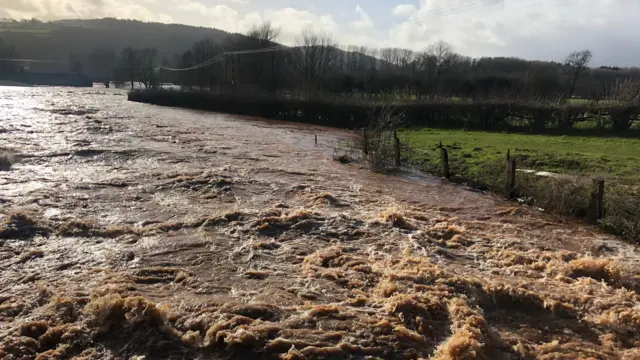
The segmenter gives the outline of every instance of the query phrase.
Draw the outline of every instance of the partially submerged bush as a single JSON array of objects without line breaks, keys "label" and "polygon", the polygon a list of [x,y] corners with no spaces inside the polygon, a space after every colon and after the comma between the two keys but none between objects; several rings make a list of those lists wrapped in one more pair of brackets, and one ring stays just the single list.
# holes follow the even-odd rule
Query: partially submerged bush
[{"label": "partially submerged bush", "polygon": [[640,195],[633,193],[622,188],[614,188],[606,192],[605,199],[605,218],[601,221],[606,230],[616,235],[626,237],[631,239],[638,243],[640,243],[640,208]]},{"label": "partially submerged bush", "polygon": [[583,178],[567,179],[551,178],[538,176],[527,174],[522,174],[517,178],[516,185],[516,190],[520,197],[527,199],[531,199],[532,204],[547,211],[563,215],[581,217],[585,217],[588,213],[590,194],[590,182]]},{"label": "partially submerged bush", "polygon": [[7,153],[0,153],[0,171],[5,170],[10,170],[14,162],[14,157]]},{"label": "partially submerged bush", "polygon": [[399,165],[396,152],[396,143],[399,142],[396,131],[400,123],[403,116],[401,111],[394,107],[390,106],[386,106],[377,111],[372,111],[369,122],[369,126],[361,136],[361,142],[367,163],[371,170],[378,172],[384,172],[396,170]]}]

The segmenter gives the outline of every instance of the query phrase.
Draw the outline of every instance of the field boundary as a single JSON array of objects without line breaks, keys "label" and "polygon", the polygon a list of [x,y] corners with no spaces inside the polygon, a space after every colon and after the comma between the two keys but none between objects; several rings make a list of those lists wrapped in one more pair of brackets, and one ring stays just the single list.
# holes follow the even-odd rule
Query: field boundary
[{"label": "field boundary", "polygon": [[369,123],[371,118],[383,112],[390,106],[402,111],[400,122],[404,127],[419,126],[449,128],[493,130],[502,130],[511,129],[531,132],[569,134],[587,124],[601,134],[618,133],[632,133],[639,136],[632,128],[640,122],[640,104],[632,103],[591,102],[582,104],[542,102],[528,102],[506,99],[495,99],[471,101],[448,99],[428,99],[397,102],[384,102],[335,97],[308,99],[280,95],[228,94],[204,92],[151,89],[130,92],[128,96],[129,101],[165,106],[179,107],[308,123],[350,129],[366,127]]}]

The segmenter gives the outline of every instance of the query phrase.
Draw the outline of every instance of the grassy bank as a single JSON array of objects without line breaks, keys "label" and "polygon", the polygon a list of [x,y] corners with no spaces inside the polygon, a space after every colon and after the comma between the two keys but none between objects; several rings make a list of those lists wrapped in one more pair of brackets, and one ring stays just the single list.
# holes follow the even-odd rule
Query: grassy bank
[{"label": "grassy bank", "polygon": [[518,169],[523,169],[554,173],[543,176],[537,176],[523,172],[517,172],[516,193],[526,202],[559,214],[582,217],[586,216],[593,178],[604,177],[606,184],[606,216],[600,223],[611,232],[640,241],[640,189],[640,139],[608,137],[529,135],[474,131],[426,129],[405,130],[401,134],[407,147],[404,154],[413,165],[428,172],[441,173],[439,141],[448,149],[451,171],[454,181],[468,183],[476,187],[500,192],[504,189],[505,158],[508,149],[516,161]]}]

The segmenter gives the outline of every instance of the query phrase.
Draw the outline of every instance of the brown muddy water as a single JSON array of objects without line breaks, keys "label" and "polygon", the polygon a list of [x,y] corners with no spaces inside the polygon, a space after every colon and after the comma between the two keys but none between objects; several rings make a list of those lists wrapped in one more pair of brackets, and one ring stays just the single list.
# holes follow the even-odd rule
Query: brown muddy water
[{"label": "brown muddy water", "polygon": [[635,247],[587,227],[425,177],[374,175],[358,163],[341,164],[332,160],[334,148],[350,138],[350,132],[129,103],[124,93],[114,89],[0,88],[0,152],[13,163],[0,170],[0,359],[505,359],[640,359],[640,255]]}]

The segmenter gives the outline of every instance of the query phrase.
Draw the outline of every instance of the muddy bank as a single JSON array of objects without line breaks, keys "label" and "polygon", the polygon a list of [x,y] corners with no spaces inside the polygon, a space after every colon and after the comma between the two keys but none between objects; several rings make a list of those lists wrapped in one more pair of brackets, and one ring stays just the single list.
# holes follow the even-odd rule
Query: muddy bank
[{"label": "muddy bank", "polygon": [[333,148],[351,136],[346,132],[127,103],[114,89],[100,94],[77,90],[25,89],[22,94],[0,92],[0,112],[3,117],[0,147],[16,156],[9,171],[0,171],[0,359],[124,359],[143,356],[147,359],[186,358],[348,359],[369,358],[394,359],[513,359],[638,358],[640,342],[638,249],[592,229],[445,184],[436,179],[372,175],[357,163],[343,165],[331,159]]}]

